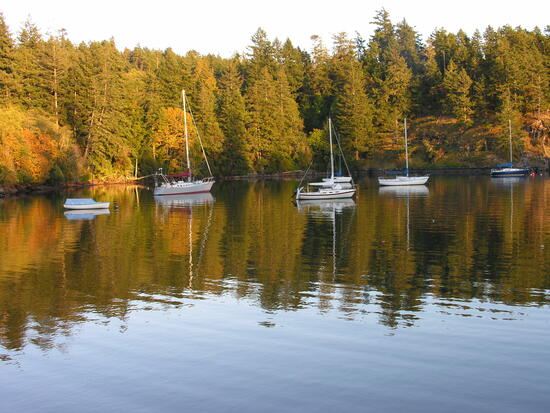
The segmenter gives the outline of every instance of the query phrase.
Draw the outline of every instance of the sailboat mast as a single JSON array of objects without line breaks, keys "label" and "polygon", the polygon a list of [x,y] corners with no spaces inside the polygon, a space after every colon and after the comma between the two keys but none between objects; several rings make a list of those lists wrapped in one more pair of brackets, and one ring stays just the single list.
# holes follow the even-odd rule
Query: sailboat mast
[{"label": "sailboat mast", "polygon": [[187,128],[186,103],[185,92],[182,88],[183,111],[184,113],[184,133],[185,139],[186,155],[187,167],[187,171],[189,175],[188,179],[191,180],[191,170],[189,154],[188,130]]},{"label": "sailboat mast", "polygon": [[508,133],[510,141],[510,163],[513,163],[512,156],[512,122],[509,118],[508,120]]},{"label": "sailboat mast", "polygon": [[405,145],[406,163],[406,175],[408,178],[409,174],[409,170],[408,153],[407,132],[407,121],[405,117],[404,119],[404,135]]},{"label": "sailboat mast", "polygon": [[334,160],[333,156],[332,137],[332,129],[331,118],[328,119],[329,123],[329,134],[330,148],[331,168],[331,179],[333,183],[334,181]]}]

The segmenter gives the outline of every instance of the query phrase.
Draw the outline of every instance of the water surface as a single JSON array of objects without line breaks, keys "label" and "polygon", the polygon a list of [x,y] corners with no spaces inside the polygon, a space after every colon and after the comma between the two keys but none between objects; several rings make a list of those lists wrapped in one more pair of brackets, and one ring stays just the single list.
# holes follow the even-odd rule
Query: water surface
[{"label": "water surface", "polygon": [[21,412],[190,411],[231,412],[329,411],[488,412],[547,411],[550,405],[548,374],[550,363],[550,180],[543,178],[434,177],[427,187],[379,188],[373,179],[363,178],[356,201],[291,202],[297,181],[232,182],[216,184],[211,195],[155,200],[150,189],[124,186],[100,187],[70,194],[114,203],[109,214],[66,214],[62,207],[65,194],[0,200],[0,410]]}]

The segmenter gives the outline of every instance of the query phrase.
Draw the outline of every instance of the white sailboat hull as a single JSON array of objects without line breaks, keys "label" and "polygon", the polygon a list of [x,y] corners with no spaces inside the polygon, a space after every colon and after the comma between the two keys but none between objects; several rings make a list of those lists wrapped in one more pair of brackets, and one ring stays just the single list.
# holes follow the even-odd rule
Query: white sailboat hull
[{"label": "white sailboat hull", "polygon": [[336,199],[342,199],[354,197],[356,190],[355,188],[349,189],[343,189],[332,188],[328,189],[322,189],[318,191],[314,192],[301,192],[299,189],[295,199],[302,200],[313,200]]},{"label": "white sailboat hull", "polygon": [[102,209],[109,209],[110,203],[108,202],[90,202],[92,203],[75,204],[71,204],[65,203],[64,206],[65,209],[76,210],[81,210]]},{"label": "white sailboat hull", "polygon": [[184,195],[188,195],[211,192],[210,191],[215,181],[213,180],[200,180],[196,181],[189,182],[185,181],[177,181],[173,183],[164,183],[154,188],[154,196]]},{"label": "white sailboat hull", "polygon": [[414,185],[423,185],[429,180],[429,176],[408,177],[406,176],[398,176],[395,178],[378,178],[379,184],[385,186],[393,186]]}]

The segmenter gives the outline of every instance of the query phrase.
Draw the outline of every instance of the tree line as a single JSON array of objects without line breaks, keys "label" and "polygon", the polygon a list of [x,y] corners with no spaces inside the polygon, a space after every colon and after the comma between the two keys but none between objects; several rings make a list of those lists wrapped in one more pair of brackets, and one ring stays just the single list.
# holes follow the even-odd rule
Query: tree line
[{"label": "tree line", "polygon": [[[368,39],[343,33],[334,34],[330,48],[314,35],[310,52],[294,46],[291,41],[271,40],[261,27],[252,37],[246,53],[227,58],[190,51],[182,57],[170,49],[156,50],[140,47],[118,51],[114,39],[73,44],[64,30],[45,36],[30,20],[13,36],[0,13],[0,184],[79,181],[123,178],[136,174],[147,175],[161,166],[173,172],[184,167],[183,115],[196,124],[216,175],[229,175],[286,171],[305,167],[313,160],[318,168],[325,168],[327,154],[326,119],[333,118],[343,149],[354,168],[399,161],[402,151],[402,118],[411,118],[412,155],[420,165],[481,162],[506,155],[508,118],[512,120],[516,152],[542,158],[550,156],[546,147],[550,126],[549,102],[550,28],[529,30],[507,26],[468,35],[464,32],[450,33],[440,27],[425,42],[406,20],[394,24],[383,8],[373,18],[374,32]],[[196,133],[190,133],[194,166],[203,170]],[[193,116],[182,113],[181,90],[186,89]]]}]

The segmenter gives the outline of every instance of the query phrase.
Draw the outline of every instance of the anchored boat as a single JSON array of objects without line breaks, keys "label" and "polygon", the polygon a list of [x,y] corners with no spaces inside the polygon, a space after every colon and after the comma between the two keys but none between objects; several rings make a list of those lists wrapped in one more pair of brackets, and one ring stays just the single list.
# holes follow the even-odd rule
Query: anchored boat
[{"label": "anchored boat", "polygon": [[93,199],[85,198],[72,198],[74,199],[68,198],[64,204],[64,208],[68,209],[77,210],[102,209],[108,209],[111,204],[108,202],[97,202]]},{"label": "anchored boat", "polygon": [[335,177],[334,170],[334,158],[332,138],[332,125],[330,117],[328,120],[329,126],[329,135],[330,157],[331,174],[330,178],[326,178],[323,182],[312,183],[313,186],[320,186],[321,188],[316,191],[307,191],[300,185],[296,192],[296,200],[311,200],[334,199],[339,199],[350,198],[354,196],[356,192],[356,188],[354,187],[352,177]]},{"label": "anchored boat", "polygon": [[407,128],[406,117],[404,120],[404,134],[405,150],[406,166],[404,171],[404,175],[399,175],[394,178],[378,178],[379,184],[385,186],[392,186],[415,185],[425,185],[429,178],[429,175],[421,176],[409,176],[408,148],[407,137]]},{"label": "anchored boat", "polygon": [[179,195],[188,195],[209,192],[215,181],[212,176],[212,172],[199,134],[197,129],[197,133],[203,156],[206,162],[210,176],[203,179],[193,179],[189,154],[189,142],[187,126],[187,115],[185,91],[182,89],[182,95],[184,118],[184,130],[187,168],[186,172],[182,174],[172,175],[167,175],[163,173],[162,168],[154,175],[155,181],[154,196]]},{"label": "anchored boat", "polygon": [[509,118],[509,140],[510,162],[507,164],[497,165],[497,169],[491,169],[490,176],[493,177],[521,177],[528,176],[531,172],[529,168],[521,168],[513,167],[513,157],[512,138],[511,121]]}]

